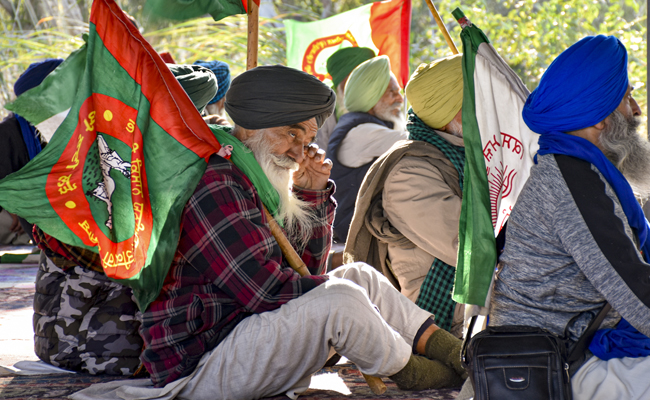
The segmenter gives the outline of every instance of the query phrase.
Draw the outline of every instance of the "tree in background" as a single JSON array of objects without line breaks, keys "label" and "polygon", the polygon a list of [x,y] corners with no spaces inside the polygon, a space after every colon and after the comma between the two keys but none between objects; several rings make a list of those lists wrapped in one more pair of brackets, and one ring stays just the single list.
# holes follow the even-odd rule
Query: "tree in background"
[{"label": "tree in background", "polygon": [[[647,6],[644,0],[489,0],[464,4],[457,0],[441,0],[434,3],[458,47],[460,28],[451,15],[453,8],[460,7],[470,19],[486,33],[500,54],[518,74],[531,91],[536,87],[543,73],[552,60],[567,47],[586,35],[609,34],[618,36],[629,50],[630,80],[635,89],[635,96],[643,110],[647,110]],[[87,31],[87,20],[92,0],[0,0],[0,22],[2,29],[0,40],[0,103],[4,104],[13,98],[13,83],[30,63],[49,57],[65,57],[82,43],[81,32]],[[217,22],[207,17],[184,22],[162,21],[147,17],[143,12],[145,0],[116,0],[123,9],[137,19],[144,37],[159,51],[169,51],[178,63],[191,63],[198,59],[219,59],[229,62],[234,76],[245,70],[247,16],[232,16]],[[260,17],[259,64],[285,64],[285,37],[282,19],[290,18],[306,21],[321,19],[372,2],[367,0],[262,0],[262,7],[271,10],[268,17]],[[421,63],[451,54],[424,1],[413,0],[410,67],[412,71]],[[7,112],[1,109],[0,117]]]}]

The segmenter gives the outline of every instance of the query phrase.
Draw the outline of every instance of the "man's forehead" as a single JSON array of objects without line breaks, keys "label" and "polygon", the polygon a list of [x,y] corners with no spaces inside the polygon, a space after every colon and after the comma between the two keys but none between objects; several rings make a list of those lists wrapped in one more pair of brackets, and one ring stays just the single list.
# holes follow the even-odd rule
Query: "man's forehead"
[{"label": "man's forehead", "polygon": [[295,129],[303,131],[305,135],[315,135],[318,129],[318,126],[315,118],[311,118],[311,119],[298,123],[294,124],[288,126],[288,129]]}]

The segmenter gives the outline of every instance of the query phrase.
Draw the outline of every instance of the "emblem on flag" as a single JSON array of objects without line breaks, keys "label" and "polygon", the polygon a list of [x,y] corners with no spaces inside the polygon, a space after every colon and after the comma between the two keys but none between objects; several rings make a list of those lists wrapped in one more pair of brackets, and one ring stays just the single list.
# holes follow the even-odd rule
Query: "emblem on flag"
[{"label": "emblem on flag", "polygon": [[323,81],[331,79],[326,70],[327,58],[342,47],[369,47],[378,55],[387,55],[391,61],[391,69],[397,79],[400,86],[404,87],[409,77],[409,42],[411,15],[411,0],[389,0],[368,4],[333,16],[320,21],[304,22],[285,20],[287,39],[287,65],[302,70],[315,76]]}]

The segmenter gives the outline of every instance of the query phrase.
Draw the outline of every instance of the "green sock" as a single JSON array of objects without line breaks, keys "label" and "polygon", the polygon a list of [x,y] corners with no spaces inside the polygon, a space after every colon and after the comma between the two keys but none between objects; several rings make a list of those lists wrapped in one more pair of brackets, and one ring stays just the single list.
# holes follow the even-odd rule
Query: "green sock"
[{"label": "green sock", "polygon": [[448,387],[459,387],[463,384],[464,380],[455,373],[452,369],[447,367],[439,361],[435,360],[431,360],[425,357],[412,355],[404,368],[394,375],[388,377],[395,382],[400,389],[405,390],[413,390],[415,391]]},{"label": "green sock", "polygon": [[468,377],[467,373],[461,364],[461,357],[462,341],[443,329],[437,329],[430,337],[427,341],[425,347],[425,356],[430,359],[440,361],[445,365],[451,368],[464,379]]}]

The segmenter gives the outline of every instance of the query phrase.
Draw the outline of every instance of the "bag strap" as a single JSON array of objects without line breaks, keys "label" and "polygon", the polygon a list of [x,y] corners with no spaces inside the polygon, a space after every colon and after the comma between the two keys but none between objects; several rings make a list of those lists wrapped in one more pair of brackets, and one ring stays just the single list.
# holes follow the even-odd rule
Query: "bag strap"
[{"label": "bag strap", "polygon": [[[611,310],[611,306],[607,301],[606,303],[597,315],[590,323],[585,331],[576,343],[570,353],[567,359],[568,363],[570,364],[580,358],[590,343],[596,330],[597,330],[607,314]],[[568,328],[568,324],[565,330],[565,338],[568,338],[566,331]]]},{"label": "bag strap", "polygon": [[475,323],[477,319],[477,315],[473,315],[470,320],[470,323],[468,327],[467,332],[463,340],[462,346],[461,349],[461,364],[465,367],[467,366],[466,359],[467,348],[468,344],[471,339],[472,334]]},{"label": "bag strap", "polygon": [[[580,337],[571,351],[567,359],[568,363],[570,364],[580,358],[591,341],[596,330],[597,330],[607,314],[611,309],[611,305],[607,302],[597,315],[590,323],[584,333]],[[477,319],[477,314],[471,317],[467,332],[463,340],[461,352],[461,362],[466,365],[466,357],[467,347],[471,338],[472,332]],[[571,320],[565,329],[565,337],[567,337],[566,332]]]}]

